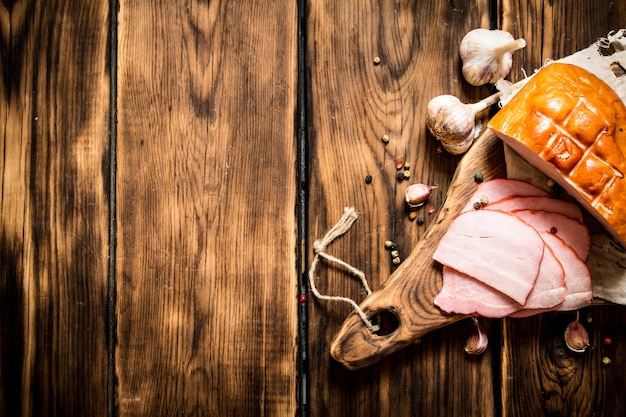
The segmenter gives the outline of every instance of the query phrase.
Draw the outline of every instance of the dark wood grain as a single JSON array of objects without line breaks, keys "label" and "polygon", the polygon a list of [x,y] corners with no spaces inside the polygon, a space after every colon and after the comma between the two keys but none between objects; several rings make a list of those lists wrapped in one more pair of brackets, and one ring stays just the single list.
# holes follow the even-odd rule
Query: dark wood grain
[{"label": "dark wood grain", "polygon": [[[347,205],[356,207],[360,215],[352,229],[332,245],[328,252],[363,270],[375,291],[397,270],[382,242],[393,239],[405,262],[437,219],[427,208],[441,209],[460,158],[443,152],[424,126],[424,106],[437,94],[455,94],[467,103],[487,96],[491,89],[470,87],[461,77],[458,44],[468,29],[496,25],[526,39],[528,46],[515,55],[511,80],[519,79],[549,58],[557,58],[583,48],[626,22],[626,4],[621,1],[370,1],[350,2],[309,0],[305,3],[304,50],[297,51],[297,2],[182,1],[178,2],[121,0],[114,16],[120,24],[109,21],[109,1],[0,1],[0,416],[270,415],[355,416],[620,416],[626,408],[624,331],[626,310],[618,306],[593,306],[580,315],[592,339],[589,352],[577,356],[564,348],[562,332],[574,313],[554,313],[526,319],[485,321],[490,343],[485,355],[470,358],[462,349],[473,328],[472,320],[461,320],[427,334],[371,366],[351,371],[330,356],[331,342],[352,310],[348,305],[309,301],[308,369],[297,369],[297,257],[304,249],[311,260],[313,243],[331,227]],[[304,91],[307,97],[307,183],[299,184],[296,122],[297,52],[305,53]],[[317,282],[321,292],[364,300],[362,288],[341,269],[321,264]],[[408,220],[403,200],[405,187],[414,181],[439,186],[419,213],[424,224]],[[308,193],[305,236],[298,236],[297,199],[302,185]],[[400,160],[411,162],[411,180],[397,182],[395,165]],[[112,398],[107,390],[107,359],[113,353],[115,361]],[[112,319],[116,336],[108,341],[107,319]],[[106,294],[109,277],[116,286],[116,294]],[[386,133],[391,139],[385,146],[379,138]],[[108,148],[113,132],[116,148]],[[109,195],[112,179],[118,187]]]},{"label": "dark wood grain", "polygon": [[[618,345],[604,346],[602,342],[603,335],[614,335],[623,332],[626,307],[595,307],[585,310],[583,317],[592,317],[592,324],[586,324],[592,337],[592,345],[589,351],[582,355],[573,354],[564,346],[563,333],[566,325],[576,317],[571,313],[548,314],[521,320],[503,320],[502,375],[502,413],[507,416],[549,415],[554,416],[617,416],[623,414],[626,390],[619,360],[624,355]],[[523,78],[522,67],[529,73],[541,66],[546,59],[558,59],[585,48],[601,37],[606,37],[610,31],[622,28],[626,19],[626,2],[605,2],[563,1],[500,1],[501,18],[500,26],[525,38],[529,46],[519,53],[519,66],[515,66],[510,78],[517,80]],[[604,356],[610,357],[613,362],[609,368],[602,367],[601,361]]]},{"label": "dark wood grain", "polygon": [[[427,213],[429,205],[439,210],[459,159],[441,151],[433,137],[425,132],[425,106],[431,98],[441,94],[455,94],[468,103],[489,95],[489,88],[469,87],[462,79],[457,47],[466,31],[489,24],[488,2],[364,2],[355,3],[310,1],[307,22],[307,63],[310,73],[310,150],[309,243],[321,238],[348,206],[355,206],[360,216],[349,232],[331,246],[328,252],[364,271],[373,289],[378,289],[394,270],[389,253],[382,244],[388,239],[395,242],[403,260],[407,258],[436,216]],[[311,415],[467,415],[492,415],[492,385],[478,382],[491,370],[490,355],[476,361],[467,360],[463,350],[465,340],[472,328],[471,320],[427,335],[419,345],[412,345],[372,366],[350,372],[330,357],[330,345],[345,318],[351,313],[351,306],[320,301],[311,303],[310,350]],[[364,298],[360,285],[341,269],[322,265],[319,269],[318,288],[325,294],[347,296],[359,302]],[[425,218],[423,225],[410,221],[404,208],[404,189],[413,181],[440,186],[419,214]],[[411,180],[400,182],[396,180],[396,163],[399,159],[411,162]],[[383,134],[390,136],[387,146],[380,141]],[[372,175],[372,184],[365,184],[366,175]],[[476,397],[486,401],[477,408]],[[376,66],[372,60],[378,56],[381,62]]]},{"label": "dark wood grain", "polygon": [[[503,347],[502,370],[503,392],[503,415],[512,416],[543,415],[586,416],[598,415],[607,416],[621,416],[626,405],[624,398],[624,361],[623,336],[626,324],[623,306],[604,306],[585,309],[580,312],[580,320],[589,333],[591,345],[584,354],[575,354],[565,346],[563,335],[566,326],[576,318],[576,312],[541,315],[531,320],[504,320],[505,343]],[[611,361],[608,366],[603,364],[604,357]],[[610,345],[603,340],[608,337]]]},{"label": "dark wood grain", "polygon": [[107,71],[108,1],[73,2],[55,1],[44,2],[24,1],[0,3],[1,82],[0,87],[0,414],[7,416],[106,415],[107,360],[106,345],[106,312],[108,250],[109,180],[109,75]]},{"label": "dark wood grain", "polygon": [[296,334],[297,330],[296,263],[296,153],[294,123],[297,75],[297,26],[295,2],[145,2],[121,1],[119,18],[118,209],[117,285],[118,347],[116,357],[117,409],[120,416],[168,415],[213,415],[218,416],[268,415],[285,416],[296,414]]}]

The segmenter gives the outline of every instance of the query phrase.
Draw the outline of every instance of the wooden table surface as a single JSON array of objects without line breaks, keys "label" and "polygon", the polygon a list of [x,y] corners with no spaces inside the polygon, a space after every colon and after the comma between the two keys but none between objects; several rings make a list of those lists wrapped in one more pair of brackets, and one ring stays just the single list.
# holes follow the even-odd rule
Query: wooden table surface
[{"label": "wooden table surface", "polygon": [[[329,346],[352,307],[299,296],[307,294],[306,275],[313,257],[312,245],[339,219],[345,206],[355,206],[360,216],[351,230],[328,251],[365,272],[372,289],[379,289],[395,268],[382,242],[393,239],[402,257],[407,257],[434,218],[423,209],[424,224],[409,220],[403,208],[404,189],[412,181],[438,185],[428,204],[439,208],[460,157],[442,152],[425,128],[425,106],[433,96],[452,93],[467,103],[487,96],[490,88],[469,86],[461,77],[458,44],[467,31],[479,27],[504,29],[527,41],[527,48],[515,54],[510,80],[518,80],[550,58],[561,58],[626,25],[626,2],[605,0],[451,1],[255,1],[21,0],[0,2],[1,83],[0,88],[0,416],[621,416],[626,411],[626,308],[617,306],[591,307],[580,312],[591,337],[590,351],[578,356],[565,349],[561,334],[575,313],[546,314],[528,319],[486,321],[490,344],[484,355],[472,358],[462,351],[473,322],[464,320],[437,331],[372,366],[351,372],[330,358]],[[320,264],[317,283],[321,292],[363,300],[362,288],[345,270]],[[410,161],[412,180],[396,181],[396,161]]]}]

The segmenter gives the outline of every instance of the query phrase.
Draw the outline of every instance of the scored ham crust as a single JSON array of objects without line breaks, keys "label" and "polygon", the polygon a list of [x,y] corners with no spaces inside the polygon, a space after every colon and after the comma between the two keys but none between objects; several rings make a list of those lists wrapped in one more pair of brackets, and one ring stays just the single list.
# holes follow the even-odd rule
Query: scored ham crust
[{"label": "scored ham crust", "polygon": [[594,75],[578,66],[555,62],[545,66],[534,75],[490,121],[488,125],[498,136],[528,161],[557,182],[593,214],[622,246],[626,247],[626,160],[626,107],[618,95],[605,83]]}]

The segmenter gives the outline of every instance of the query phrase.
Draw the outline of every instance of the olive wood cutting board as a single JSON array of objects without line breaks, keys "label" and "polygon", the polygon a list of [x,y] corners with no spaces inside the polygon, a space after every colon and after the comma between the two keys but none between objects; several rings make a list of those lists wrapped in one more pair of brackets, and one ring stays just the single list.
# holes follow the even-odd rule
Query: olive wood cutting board
[{"label": "olive wood cutting board", "polygon": [[412,343],[425,334],[459,320],[467,316],[447,314],[434,305],[434,299],[442,287],[442,266],[433,260],[432,256],[439,242],[448,229],[453,220],[461,211],[474,193],[478,185],[474,178],[475,172],[482,172],[485,181],[506,176],[506,171],[503,144],[488,128],[478,137],[473,145],[460,161],[448,190],[444,204],[437,216],[408,258],[399,266],[381,288],[371,294],[359,305],[368,318],[380,317],[391,314],[397,319],[397,328],[390,329],[388,333],[380,332],[372,333],[357,314],[352,314],[346,319],[331,346],[331,355],[349,369],[355,369],[372,364],[384,357]]}]

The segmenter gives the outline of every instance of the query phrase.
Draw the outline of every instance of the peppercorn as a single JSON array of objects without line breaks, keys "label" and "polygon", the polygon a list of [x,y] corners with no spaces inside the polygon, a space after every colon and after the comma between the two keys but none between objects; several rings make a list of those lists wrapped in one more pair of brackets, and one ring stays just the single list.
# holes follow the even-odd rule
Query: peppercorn
[{"label": "peppercorn", "polygon": [[480,173],[479,171],[474,174],[474,178],[475,182],[480,183],[484,181],[484,176],[481,171]]},{"label": "peppercorn", "polygon": [[392,261],[394,265],[398,265],[401,261],[402,260],[398,257],[394,257],[392,260]]},{"label": "peppercorn", "polygon": [[403,161],[402,160],[398,160],[396,164],[396,168],[397,170],[401,170],[404,165]]},{"label": "peppercorn", "polygon": [[301,303],[305,303],[307,300],[307,296],[303,294],[299,296],[299,302]]},{"label": "peppercorn", "polygon": [[365,182],[366,184],[370,184],[371,183],[373,179],[371,175],[367,175],[365,178]]},{"label": "peppercorn", "polygon": [[489,202],[489,201],[488,197],[484,196],[482,196],[480,200],[481,207],[482,206],[486,206]]},{"label": "peppercorn", "polygon": [[423,225],[425,221],[425,218],[423,216],[419,216],[417,219],[418,226],[419,225]]},{"label": "peppercorn", "polygon": [[550,188],[554,187],[555,183],[552,179],[548,179],[546,182],[546,186]]},{"label": "peppercorn", "polygon": [[374,65],[379,65],[381,61],[381,58],[377,56],[373,58],[373,61]]},{"label": "peppercorn", "polygon": [[394,243],[390,240],[386,240],[384,243],[385,248],[388,249],[392,248],[394,245]]},{"label": "peppercorn", "polygon": [[398,172],[396,176],[396,179],[399,181],[401,181],[405,179],[404,172]]},{"label": "peppercorn", "polygon": [[385,143],[388,143],[390,139],[388,135],[386,134],[385,133],[382,137],[382,141]]},{"label": "peppercorn", "polygon": [[428,214],[432,214],[436,211],[435,207],[431,206],[428,209]]},{"label": "peppercorn", "polygon": [[392,250],[394,251],[390,251],[392,252],[390,253],[393,258],[395,258],[399,257],[399,252],[396,250]]},{"label": "peppercorn", "polygon": [[611,364],[611,360],[610,358],[605,356],[605,357],[602,358],[602,364],[605,366],[609,366]]},{"label": "peppercorn", "polygon": [[411,221],[415,220],[417,217],[417,212],[415,211],[411,211],[408,216]]},{"label": "peppercorn", "polygon": [[480,202],[478,201],[473,203],[473,207],[476,211],[477,210],[481,209],[482,206]]},{"label": "peppercorn", "polygon": [[612,343],[612,339],[610,337],[606,337],[603,339],[603,343],[606,345],[610,345]]},{"label": "peppercorn", "polygon": [[405,170],[409,170],[410,166],[411,166],[410,162],[406,161],[404,164],[404,166]]},{"label": "peppercorn", "polygon": [[409,170],[405,170],[403,174],[404,178],[406,178],[406,179],[410,178],[410,172]]}]

